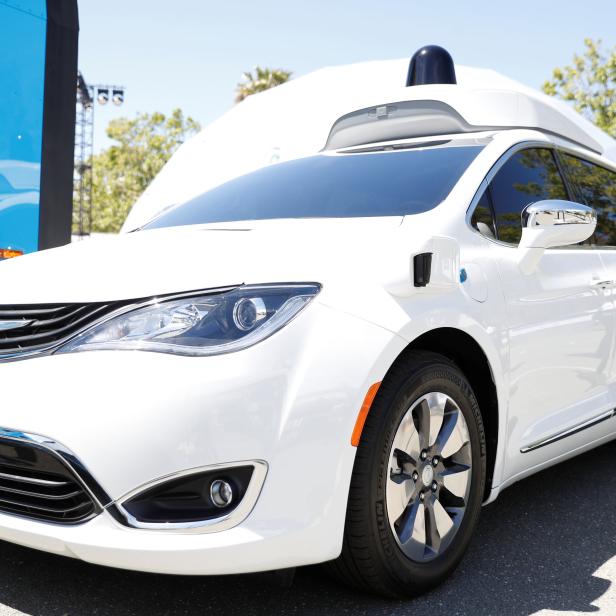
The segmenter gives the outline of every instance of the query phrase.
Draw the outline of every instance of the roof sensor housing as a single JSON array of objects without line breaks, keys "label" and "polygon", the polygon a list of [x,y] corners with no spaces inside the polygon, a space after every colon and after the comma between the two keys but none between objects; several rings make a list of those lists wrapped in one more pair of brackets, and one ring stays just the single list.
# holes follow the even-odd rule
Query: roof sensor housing
[{"label": "roof sensor housing", "polygon": [[436,84],[456,84],[457,82],[453,60],[448,51],[441,47],[436,45],[429,45],[421,48],[411,57],[406,83],[406,87],[410,86]]}]

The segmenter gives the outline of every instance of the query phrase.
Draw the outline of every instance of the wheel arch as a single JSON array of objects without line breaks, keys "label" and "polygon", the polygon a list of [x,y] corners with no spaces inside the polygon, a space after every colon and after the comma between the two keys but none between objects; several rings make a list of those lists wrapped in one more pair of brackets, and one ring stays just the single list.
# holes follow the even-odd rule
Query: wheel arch
[{"label": "wheel arch", "polygon": [[481,412],[486,436],[487,471],[484,498],[488,498],[492,488],[497,455],[499,427],[499,410],[497,390],[492,367],[486,353],[476,339],[469,334],[459,329],[452,327],[441,327],[421,334],[406,346],[404,350],[397,357],[392,366],[403,360],[407,354],[417,350],[430,351],[440,354],[454,362],[467,378],[477,398]]}]

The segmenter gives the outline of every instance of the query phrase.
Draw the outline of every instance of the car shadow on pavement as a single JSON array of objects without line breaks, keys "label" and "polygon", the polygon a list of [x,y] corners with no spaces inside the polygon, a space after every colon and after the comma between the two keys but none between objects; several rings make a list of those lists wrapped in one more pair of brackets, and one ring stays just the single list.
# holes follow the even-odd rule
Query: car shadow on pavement
[{"label": "car shadow on pavement", "polygon": [[449,581],[428,595],[406,602],[383,600],[342,587],[327,578],[316,567],[299,569],[292,588],[282,588],[271,584],[270,576],[264,574],[205,578],[164,576],[108,569],[0,542],[0,615],[9,615],[14,610],[35,616],[88,615],[191,615],[215,613],[219,616],[261,614],[323,615],[328,614],[372,614],[377,615],[422,614],[527,616],[541,610],[593,612],[599,609],[591,604],[607,591],[612,582],[593,575],[597,569],[616,554],[616,442],[559,465],[517,484],[503,493],[496,503],[484,508],[477,535],[465,559]]}]

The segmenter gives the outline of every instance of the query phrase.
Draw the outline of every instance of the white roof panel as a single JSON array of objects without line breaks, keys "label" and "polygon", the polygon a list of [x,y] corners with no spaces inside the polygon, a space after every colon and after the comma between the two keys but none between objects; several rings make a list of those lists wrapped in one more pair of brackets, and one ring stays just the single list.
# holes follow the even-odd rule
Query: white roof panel
[{"label": "white roof panel", "polygon": [[324,148],[333,125],[337,119],[353,111],[399,101],[434,100],[444,102],[455,110],[469,126],[532,127],[556,133],[616,159],[616,142],[565,104],[490,70],[456,66],[458,86],[440,85],[404,87],[409,59],[368,62],[324,68],[262,93],[248,97],[181,146],[133,207],[124,226],[125,231],[139,227],[167,207],[182,202],[230,179],[272,163],[313,154]]}]

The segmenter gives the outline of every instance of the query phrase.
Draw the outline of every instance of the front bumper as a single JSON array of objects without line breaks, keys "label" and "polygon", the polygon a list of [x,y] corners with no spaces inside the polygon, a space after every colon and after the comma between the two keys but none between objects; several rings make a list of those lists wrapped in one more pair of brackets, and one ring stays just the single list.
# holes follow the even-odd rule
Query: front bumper
[{"label": "front bumper", "polygon": [[161,531],[134,530],[119,525],[106,511],[87,523],[77,526],[63,526],[42,523],[0,514],[0,539],[25,546],[61,555],[77,558],[90,563],[133,570],[158,573],[194,575],[216,575],[255,572],[298,566],[334,558],[340,553],[336,543],[319,550],[313,548],[324,540],[318,528],[299,533],[291,529],[243,525],[221,532],[196,535]]},{"label": "front bumper", "polygon": [[61,526],[0,514],[0,539],[105,565],[146,571],[183,574],[225,574],[267,570],[321,562],[335,557],[340,553],[349,484],[355,452],[349,441],[357,414],[368,386],[379,380],[406,343],[384,329],[315,302],[279,333],[253,347],[230,355],[196,358],[141,352],[93,352],[43,357],[0,365],[3,404],[0,410],[0,426],[50,436],[70,448],[114,502],[161,477],[191,469],[246,460],[266,460],[270,470],[254,508],[239,526],[216,532],[184,532],[130,528],[117,522],[108,511],[78,526]]}]

